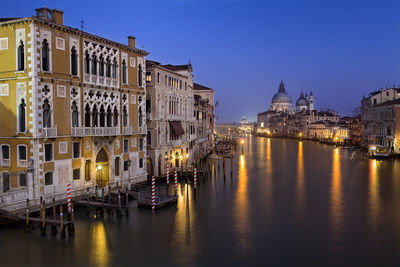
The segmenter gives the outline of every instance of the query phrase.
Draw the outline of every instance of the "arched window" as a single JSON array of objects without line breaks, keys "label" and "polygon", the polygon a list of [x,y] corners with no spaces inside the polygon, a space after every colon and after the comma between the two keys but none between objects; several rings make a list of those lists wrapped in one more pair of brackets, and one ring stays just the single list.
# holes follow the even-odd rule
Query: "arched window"
[{"label": "arched window", "polygon": [[42,70],[45,71],[49,71],[49,47],[48,43],[46,39],[44,39],[42,43]]},{"label": "arched window", "polygon": [[143,118],[142,109],[143,108],[139,107],[139,119],[138,117],[139,121],[139,127],[141,127],[143,123]]},{"label": "arched window", "polygon": [[3,190],[2,191],[3,193],[9,191],[10,189],[10,173],[8,172],[3,172],[2,175],[2,186]]},{"label": "arched window", "polygon": [[100,115],[99,113],[100,117],[100,127],[105,127],[105,110],[103,104],[100,108]]},{"label": "arched window", "polygon": [[71,75],[77,76],[78,74],[78,64],[77,55],[77,51],[74,45],[71,50]]},{"label": "arched window", "polygon": [[98,116],[97,110],[97,106],[95,105],[93,105],[92,118],[92,127],[97,127],[98,125],[97,114]]},{"label": "arched window", "polygon": [[100,56],[99,65],[99,76],[104,76],[104,60],[102,55]]},{"label": "arched window", "polygon": [[123,109],[123,127],[126,127],[128,124],[128,115],[126,106],[124,106]]},{"label": "arched window", "polygon": [[127,75],[126,62],[124,59],[122,62],[122,79],[124,84],[127,84]]},{"label": "arched window", "polygon": [[112,114],[110,106],[108,106],[107,111],[106,120],[107,118],[107,127],[112,127]]},{"label": "arched window", "polygon": [[117,62],[115,58],[114,57],[113,63],[113,67],[112,78],[115,79],[117,78]]},{"label": "arched window", "polygon": [[43,127],[51,127],[51,113],[49,101],[46,98],[42,106],[43,112]]},{"label": "arched window", "polygon": [[72,123],[72,127],[77,127],[79,126],[79,122],[78,118],[79,120],[78,111],[78,107],[76,103],[76,101],[73,101],[71,108],[72,112],[71,117]]},{"label": "arched window", "polygon": [[148,130],[147,135],[147,145],[151,145],[151,134]]},{"label": "arched window", "polygon": [[90,59],[88,51],[86,51],[85,54],[85,60],[84,58],[85,66],[85,73],[89,74],[90,72]]},{"label": "arched window", "polygon": [[142,86],[142,68],[141,64],[139,64],[138,71],[138,85],[141,86]]},{"label": "arched window", "polygon": [[95,75],[97,74],[97,59],[95,55],[93,55],[92,60],[92,74]]},{"label": "arched window", "polygon": [[90,111],[90,107],[88,103],[85,108],[85,127],[90,127],[91,125],[90,120],[91,116]]},{"label": "arched window", "polygon": [[118,111],[116,107],[114,107],[113,116],[114,127],[117,127],[118,125],[119,116]]},{"label": "arched window", "polygon": [[22,40],[21,40],[19,45],[18,48],[18,71],[23,71],[25,68],[24,64],[25,62],[24,48],[24,44]]},{"label": "arched window", "polygon": [[151,99],[149,93],[146,97],[146,113],[151,113]]},{"label": "arched window", "polygon": [[110,78],[111,76],[111,63],[109,57],[107,57],[106,62],[106,77]]},{"label": "arched window", "polygon": [[18,120],[19,124],[19,132],[25,132],[26,128],[26,104],[24,98],[22,98],[20,103],[19,106],[19,116]]}]

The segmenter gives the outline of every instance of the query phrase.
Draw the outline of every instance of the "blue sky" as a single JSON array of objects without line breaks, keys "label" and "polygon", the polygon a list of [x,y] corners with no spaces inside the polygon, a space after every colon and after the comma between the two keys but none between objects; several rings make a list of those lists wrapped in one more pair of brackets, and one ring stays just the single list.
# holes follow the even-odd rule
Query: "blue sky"
[{"label": "blue sky", "polygon": [[339,111],[341,115],[351,114],[352,110],[359,105],[362,96],[373,90],[390,85],[400,85],[400,16],[400,4],[398,0],[373,1],[293,0],[268,1],[246,0],[173,0],[87,1],[19,1],[16,7],[15,1],[3,0],[0,17],[22,17],[34,15],[34,9],[43,6],[64,10],[64,24],[80,28],[80,21],[84,19],[84,30],[123,43],[127,43],[127,34],[136,36],[136,46],[150,52],[149,59],[172,64],[186,64],[190,59],[194,69],[195,81],[216,89],[216,98],[220,103],[217,109],[221,122],[239,121],[243,114],[253,121],[257,113],[267,109],[281,79],[285,82],[287,91],[295,102],[301,90],[314,92],[316,108],[331,108]]}]

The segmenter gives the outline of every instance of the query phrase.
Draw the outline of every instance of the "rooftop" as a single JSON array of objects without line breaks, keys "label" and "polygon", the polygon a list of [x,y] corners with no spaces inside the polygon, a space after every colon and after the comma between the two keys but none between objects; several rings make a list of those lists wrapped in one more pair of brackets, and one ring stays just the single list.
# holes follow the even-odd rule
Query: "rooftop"
[{"label": "rooftop", "polygon": [[214,90],[208,87],[195,83],[194,84],[194,90],[205,90],[214,91]]}]

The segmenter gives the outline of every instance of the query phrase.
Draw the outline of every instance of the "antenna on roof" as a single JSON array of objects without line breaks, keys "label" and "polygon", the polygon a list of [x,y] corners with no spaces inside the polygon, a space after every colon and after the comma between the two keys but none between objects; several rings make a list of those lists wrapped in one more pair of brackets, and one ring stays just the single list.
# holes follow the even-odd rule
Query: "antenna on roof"
[{"label": "antenna on roof", "polygon": [[84,27],[84,22],[85,21],[81,20],[81,31],[83,31]]}]

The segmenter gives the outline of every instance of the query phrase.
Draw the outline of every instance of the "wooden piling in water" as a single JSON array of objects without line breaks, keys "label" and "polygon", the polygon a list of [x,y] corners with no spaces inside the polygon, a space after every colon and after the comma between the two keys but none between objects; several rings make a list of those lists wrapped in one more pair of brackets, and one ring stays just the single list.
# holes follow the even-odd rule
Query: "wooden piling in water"
[{"label": "wooden piling in water", "polygon": [[41,229],[42,235],[46,235],[46,211],[45,202],[43,199],[42,206],[42,225]]},{"label": "wooden piling in water", "polygon": [[26,208],[26,232],[29,233],[30,231],[30,225],[29,218],[30,214],[29,205],[29,199],[27,199],[26,206],[27,210]]},{"label": "wooden piling in water", "polygon": [[126,216],[130,215],[129,214],[128,209],[129,199],[128,188],[126,189],[125,198],[126,196],[125,203],[126,201],[125,205],[126,211]]},{"label": "wooden piling in water", "polygon": [[231,156],[231,179],[233,176],[233,156]]},{"label": "wooden piling in water", "polygon": [[87,202],[87,206],[86,204],[87,210],[89,210],[89,195],[90,197],[89,186],[87,189],[87,200],[86,198]]},{"label": "wooden piling in water", "polygon": [[[53,216],[53,220],[56,220],[56,207],[55,198],[53,198],[52,206]],[[57,233],[57,226],[55,225],[51,225],[51,233],[52,235],[56,235]]]},{"label": "wooden piling in water", "polygon": [[225,162],[225,158],[223,155],[223,170],[224,180],[226,177],[226,169]]},{"label": "wooden piling in water", "polygon": [[65,230],[63,220],[63,206],[61,203],[60,208],[60,226],[61,232],[60,230],[61,234],[60,232],[61,239],[65,239]]},{"label": "wooden piling in water", "polygon": [[121,194],[119,189],[118,192],[118,204],[117,217],[122,217],[121,206]]},{"label": "wooden piling in water", "polygon": [[75,232],[74,223],[74,207],[72,202],[71,204],[71,223],[72,221],[71,226],[71,232],[73,233]]}]

